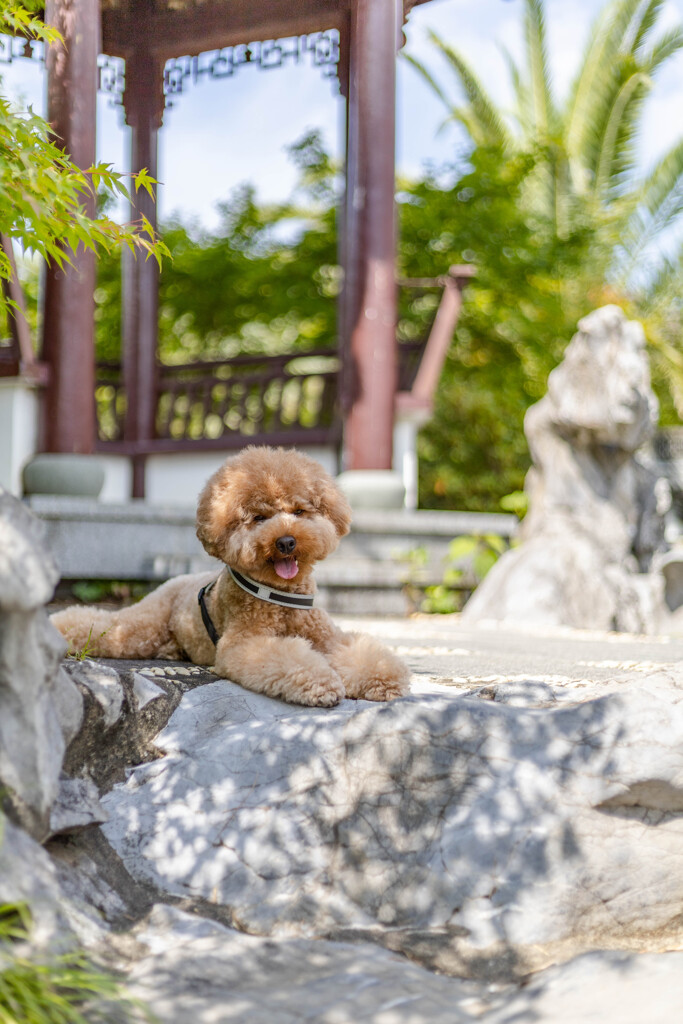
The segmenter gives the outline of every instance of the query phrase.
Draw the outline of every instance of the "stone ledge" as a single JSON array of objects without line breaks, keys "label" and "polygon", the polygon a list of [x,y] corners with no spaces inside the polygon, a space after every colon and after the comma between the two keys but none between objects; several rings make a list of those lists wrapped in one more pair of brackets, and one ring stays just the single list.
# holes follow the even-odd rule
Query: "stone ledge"
[{"label": "stone ledge", "polygon": [[[417,617],[408,620],[342,619],[342,628],[366,629],[397,649],[412,668],[412,696],[385,706],[347,700],[331,711],[297,707],[259,696],[184,662],[66,662],[68,675],[84,698],[87,741],[71,740],[69,765],[73,775],[98,779],[108,822],[83,821],[42,850],[29,840],[0,849],[0,896],[13,886],[36,904],[47,929],[69,930],[124,968],[133,994],[147,1001],[159,1018],[185,1024],[248,1012],[250,1023],[388,1019],[394,1024],[506,1024],[535,1015],[540,1024],[573,1024],[593,1011],[608,1024],[668,1024],[680,997],[680,952],[683,934],[672,910],[683,898],[680,852],[683,835],[683,640],[589,632],[471,628],[456,617]],[[650,977],[658,977],[661,1000],[646,989]],[[23,851],[7,868],[2,854]]]}]

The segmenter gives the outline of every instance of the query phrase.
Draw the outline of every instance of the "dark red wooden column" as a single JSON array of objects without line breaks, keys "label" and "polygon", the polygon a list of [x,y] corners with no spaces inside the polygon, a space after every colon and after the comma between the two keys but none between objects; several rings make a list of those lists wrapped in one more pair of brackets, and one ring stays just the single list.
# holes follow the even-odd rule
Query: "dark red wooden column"
[{"label": "dark red wooden column", "polygon": [[[125,251],[123,255],[123,368],[127,404],[124,437],[127,442],[145,442],[154,438],[156,408],[159,274],[156,260]],[[130,167],[133,173],[145,168],[156,180],[158,159],[157,137],[163,114],[163,64],[153,58],[147,49],[138,49],[126,57],[124,105],[126,120],[131,129]],[[145,190],[132,194],[131,221],[139,220],[143,214],[155,229],[157,225],[156,203]],[[133,497],[144,497],[145,456],[133,456]],[[140,39],[148,38],[141,28]]]},{"label": "dark red wooden column", "polygon": [[345,244],[344,357],[346,362],[344,385],[347,410],[345,420],[345,469],[390,469],[392,465],[392,438],[397,380],[394,187],[395,175],[395,100],[396,52],[400,21],[397,0],[354,0],[351,13],[349,47],[347,187],[345,210]]},{"label": "dark red wooden column", "polygon": [[[60,270],[56,265],[49,266],[46,272],[42,355],[49,368],[49,382],[44,401],[41,445],[46,451],[88,453],[93,451],[95,439],[94,376],[94,310],[95,258],[93,253],[80,250],[73,258],[73,265]],[[46,0],[46,23],[60,30],[64,43],[53,43],[47,50],[47,116],[59,143],[79,167],[86,169],[95,163],[97,74],[97,62],[100,35],[99,0]],[[94,197],[83,197],[89,214],[94,215]]]}]

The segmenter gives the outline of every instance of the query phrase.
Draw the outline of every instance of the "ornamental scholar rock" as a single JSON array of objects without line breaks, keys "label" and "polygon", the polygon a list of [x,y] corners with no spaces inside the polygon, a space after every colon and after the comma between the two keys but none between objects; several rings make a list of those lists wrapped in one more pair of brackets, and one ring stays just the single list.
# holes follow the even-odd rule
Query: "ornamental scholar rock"
[{"label": "ornamental scholar rock", "polygon": [[77,689],[60,666],[66,645],[50,624],[44,607],[51,597],[59,577],[57,568],[44,543],[44,527],[20,502],[0,489],[0,780],[7,809],[35,838],[43,839],[48,832],[50,809],[56,798],[66,745],[79,729],[82,718],[82,701]]},{"label": "ornamental scholar rock", "polygon": [[656,477],[637,452],[654,434],[658,416],[658,402],[651,388],[644,333],[639,322],[629,321],[617,306],[605,306],[582,319],[561,363],[549,375],[547,395],[526,412],[525,430],[533,462],[526,483],[530,509],[520,528],[520,546],[504,553],[464,608],[463,617],[468,622],[488,620],[653,633],[667,626],[663,575],[653,570],[653,559],[664,547],[664,518],[671,500],[667,482]]}]

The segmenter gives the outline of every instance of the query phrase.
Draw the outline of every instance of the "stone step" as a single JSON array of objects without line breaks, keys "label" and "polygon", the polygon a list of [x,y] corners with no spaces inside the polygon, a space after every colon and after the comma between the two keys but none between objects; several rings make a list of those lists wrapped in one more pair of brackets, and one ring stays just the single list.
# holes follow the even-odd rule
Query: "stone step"
[{"label": "stone step", "polygon": [[[517,520],[512,515],[427,510],[357,511],[350,533],[332,556],[316,568],[321,604],[336,612],[402,614],[411,609],[406,587],[421,588],[441,582],[452,538],[465,535],[495,534],[509,540],[516,528]],[[64,580],[102,580],[159,582],[182,573],[206,571],[219,564],[205,553],[195,535],[194,510],[151,506],[139,500],[122,505],[103,504],[90,499],[44,496],[31,496],[26,503],[45,524],[47,539]],[[466,566],[460,585],[467,590],[474,585]]]}]

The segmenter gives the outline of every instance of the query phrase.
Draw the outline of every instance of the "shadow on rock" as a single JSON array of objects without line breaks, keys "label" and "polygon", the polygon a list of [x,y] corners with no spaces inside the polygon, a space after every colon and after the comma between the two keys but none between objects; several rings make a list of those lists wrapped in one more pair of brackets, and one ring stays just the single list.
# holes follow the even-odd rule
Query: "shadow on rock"
[{"label": "shadow on rock", "polygon": [[[212,906],[223,920],[250,934],[372,940],[431,968],[476,977],[508,979],[597,946],[663,948],[681,931],[670,910],[683,894],[673,868],[679,862],[682,823],[672,814],[642,841],[652,793],[681,804],[683,711],[648,697],[611,695],[573,707],[541,712],[466,698],[409,698],[378,707],[347,702],[332,712],[293,708],[219,681],[188,693],[156,742],[164,758],[138,767],[103,799],[111,820],[101,829],[128,872],[165,899]],[[633,817],[619,819],[605,813],[604,806],[631,793]]]}]

